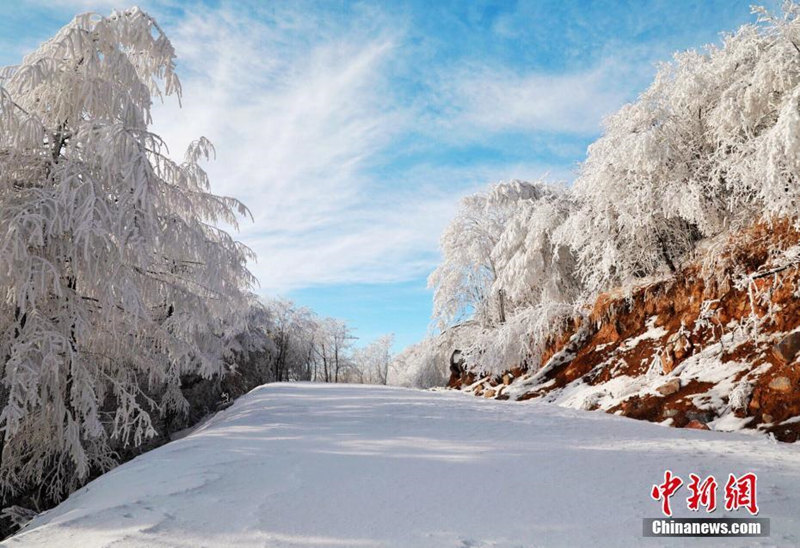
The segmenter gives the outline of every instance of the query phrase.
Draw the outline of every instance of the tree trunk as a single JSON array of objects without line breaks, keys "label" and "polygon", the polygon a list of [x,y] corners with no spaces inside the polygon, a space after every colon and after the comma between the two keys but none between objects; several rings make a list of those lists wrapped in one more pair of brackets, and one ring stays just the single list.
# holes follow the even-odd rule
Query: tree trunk
[{"label": "tree trunk", "polygon": [[334,352],[334,359],[335,373],[334,382],[338,384],[339,370],[339,350],[338,345],[335,345]]}]

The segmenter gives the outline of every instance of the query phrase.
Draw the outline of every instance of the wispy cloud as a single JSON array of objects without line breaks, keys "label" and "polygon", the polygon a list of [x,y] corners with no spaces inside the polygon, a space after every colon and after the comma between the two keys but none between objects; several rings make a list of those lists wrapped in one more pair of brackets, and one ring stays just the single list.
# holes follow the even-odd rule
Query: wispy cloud
[{"label": "wispy cloud", "polygon": [[118,0],[23,0],[23,3],[34,6],[43,6],[53,8],[67,9],[78,12],[85,11],[93,11],[117,9],[125,9],[129,7],[128,3]]},{"label": "wispy cloud", "polygon": [[[259,254],[259,261],[253,268],[265,290],[280,290],[312,284],[368,277],[384,278],[395,262],[410,259],[394,252],[414,253],[414,243],[400,219],[383,216],[377,207],[387,193],[370,195],[375,189],[366,173],[375,157],[412,118],[401,107],[388,86],[386,67],[401,30],[379,27],[372,22],[352,20],[344,28],[316,30],[313,42],[307,38],[316,21],[290,10],[270,14],[270,22],[253,22],[244,11],[226,9],[196,11],[178,22],[171,35],[189,76],[184,78],[186,94],[182,110],[171,104],[159,109],[157,130],[169,137],[168,142],[185,142],[203,133],[219,144],[217,161],[209,166],[215,191],[240,198],[252,209],[256,223],[244,226],[240,237]],[[429,206],[411,201],[404,205],[409,217]]]},{"label": "wispy cloud", "polygon": [[467,64],[442,77],[440,101],[447,106],[444,123],[461,134],[473,132],[497,132],[512,131],[529,133],[539,131],[586,135],[593,135],[600,131],[602,118],[615,110],[631,96],[630,79],[626,78],[632,69],[625,60],[610,58],[587,70],[569,73],[520,72],[504,67]]}]

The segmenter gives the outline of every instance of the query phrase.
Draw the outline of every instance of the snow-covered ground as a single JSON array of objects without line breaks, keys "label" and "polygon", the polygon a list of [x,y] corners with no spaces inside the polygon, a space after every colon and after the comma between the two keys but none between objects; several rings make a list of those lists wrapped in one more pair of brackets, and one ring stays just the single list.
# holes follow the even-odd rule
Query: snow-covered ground
[{"label": "snow-covered ground", "polygon": [[[715,545],[800,545],[800,446],[777,444],[765,438],[705,431],[680,430],[595,412],[567,409],[538,402],[519,403],[485,400],[457,393],[346,385],[275,384],[256,389],[192,433],[117,468],[78,491],[58,507],[42,515],[6,544],[12,546],[379,546],[477,547],[482,546],[565,546],[698,545],[699,539],[642,539],[642,518],[660,516],[660,504],[649,497],[652,485],[662,481],[665,468],[688,480],[688,474],[714,475],[723,486],[728,474],[758,473],[759,517],[771,518],[770,538],[718,539]],[[676,516],[688,516],[685,485],[672,500]],[[726,514],[718,508],[712,517],[748,517],[745,510]]]}]

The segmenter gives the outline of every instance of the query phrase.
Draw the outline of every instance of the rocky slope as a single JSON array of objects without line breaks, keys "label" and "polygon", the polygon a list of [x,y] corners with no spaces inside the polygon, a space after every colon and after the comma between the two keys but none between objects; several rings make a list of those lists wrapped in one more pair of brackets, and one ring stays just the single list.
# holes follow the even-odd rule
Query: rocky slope
[{"label": "rocky slope", "polygon": [[779,440],[793,442],[800,437],[800,308],[800,235],[797,226],[784,221],[756,225],[746,232],[706,244],[677,275],[600,295],[590,310],[570,322],[548,345],[538,370],[514,369],[496,377],[468,373],[450,378],[450,385],[483,397],[520,400],[537,398],[569,407],[603,411],[680,427],[720,430],[752,429],[773,434]]}]

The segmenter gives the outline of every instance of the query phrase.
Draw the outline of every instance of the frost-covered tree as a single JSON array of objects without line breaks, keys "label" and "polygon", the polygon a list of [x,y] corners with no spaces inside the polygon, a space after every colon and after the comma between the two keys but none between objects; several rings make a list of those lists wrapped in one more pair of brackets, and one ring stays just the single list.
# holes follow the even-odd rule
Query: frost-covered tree
[{"label": "frost-covered tree", "polygon": [[448,350],[438,343],[437,338],[428,337],[418,343],[409,346],[393,358],[388,370],[387,381],[388,385],[421,388],[427,388],[444,385],[448,377]]},{"label": "frost-covered tree", "polygon": [[759,22],[744,27],[736,34],[726,39],[723,47],[710,50],[709,55],[716,76],[723,82],[716,106],[709,114],[709,130],[716,145],[714,153],[715,173],[730,195],[728,210],[738,224],[750,222],[752,213],[796,217],[800,200],[800,181],[797,174],[800,167],[800,6],[793,2],[785,2],[782,17],[771,16],[764,8],[754,8]]},{"label": "frost-covered tree", "polygon": [[370,384],[387,384],[387,379],[389,367],[392,359],[391,348],[394,343],[394,334],[387,334],[376,339],[364,347],[354,350],[352,359],[354,366],[358,373],[359,382]]},{"label": "frost-covered tree", "polygon": [[491,217],[487,197],[481,194],[464,198],[456,217],[447,227],[440,240],[443,258],[440,264],[429,277],[428,284],[434,291],[434,316],[441,328],[473,316],[489,322],[491,315],[489,307],[491,292],[491,287],[496,278],[496,272],[491,257],[491,252],[499,237],[505,219]]},{"label": "frost-covered tree", "polygon": [[268,381],[311,380],[312,376],[311,368],[316,350],[313,346],[316,333],[320,328],[318,320],[313,312],[307,308],[298,306],[292,301],[278,297],[268,302],[267,307],[270,313],[271,323],[267,329],[270,337],[274,344],[274,349],[271,356],[272,374]]},{"label": "frost-covered tree", "polygon": [[665,65],[650,88],[634,104],[628,105],[606,120],[606,133],[589,148],[589,153],[573,189],[583,206],[572,215],[562,233],[563,241],[575,249],[586,284],[595,291],[663,271],[675,273],[681,260],[701,237],[700,227],[720,226],[719,204],[714,194],[707,192],[710,151],[702,117],[708,102],[710,83],[705,82],[705,68],[697,68],[697,78],[682,77],[683,67],[705,67],[703,56],[691,53],[675,65]]},{"label": "frost-covered tree", "polygon": [[739,228],[760,217],[796,216],[800,189],[797,173],[800,162],[800,6],[787,2],[781,19],[755,7],[759,21],[725,37],[722,45],[677,54],[673,62],[662,65],[652,85],[638,99],[608,119],[604,135],[591,148],[574,187],[584,206],[568,220],[563,241],[575,249],[585,283],[595,292],[645,276],[674,272],[701,239]]},{"label": "frost-covered tree", "polygon": [[253,281],[245,265],[250,252],[214,224],[221,222],[236,224],[237,214],[247,212],[238,201],[209,193],[209,182],[199,162],[214,152],[204,137],[190,145],[182,162],[170,159],[164,141],[148,130],[153,96],[180,95],[172,45],[152,18],[137,8],[104,16],[80,15],[24,59],[19,66],[4,70],[0,99],[0,354],[3,358],[0,427],[3,442],[0,483],[6,491],[39,484],[49,497],[58,497],[72,489],[92,471],[112,466],[111,442],[138,444],[154,433],[151,414],[186,408],[180,389],[180,377],[188,372],[207,377],[221,372],[224,355],[240,329],[238,311],[247,309],[244,291]]},{"label": "frost-covered tree", "polygon": [[[581,293],[582,287],[576,271],[576,261],[571,249],[562,242],[559,236],[564,222],[577,206],[570,194],[564,187],[538,183],[526,183],[528,190],[523,198],[514,194],[514,207],[491,254],[497,274],[492,293],[504,295],[506,316],[517,308],[533,306],[543,303],[573,303]],[[494,188],[495,193],[506,189],[502,185]]]},{"label": "frost-covered tree", "polygon": [[516,180],[508,183],[500,183],[491,187],[488,192],[471,195],[464,198],[455,217],[445,230],[440,241],[443,257],[442,262],[429,277],[428,284],[434,291],[434,318],[442,329],[469,318],[486,325],[504,321],[504,294],[493,291],[498,275],[493,252],[520,200],[538,199],[541,189],[536,185]]},{"label": "frost-covered tree", "polygon": [[[468,366],[479,366],[487,370],[499,370],[535,361],[538,348],[559,320],[571,314],[582,289],[573,252],[558,236],[564,222],[576,208],[575,201],[564,187],[535,182],[513,181],[494,185],[486,192],[465,198],[459,213],[442,237],[443,261],[429,279],[434,288],[434,315],[444,331],[461,321],[458,328],[449,330],[448,338],[461,352]],[[465,316],[472,319],[468,322],[462,321]]]},{"label": "frost-covered tree", "polygon": [[562,187],[535,183],[538,193],[517,201],[515,209],[492,253],[498,276],[493,286],[493,293],[504,297],[504,321],[490,329],[475,330],[474,327],[458,331],[454,336],[462,340],[458,345],[467,366],[480,366],[483,370],[499,372],[514,367],[536,367],[539,363],[539,354],[552,335],[558,334],[566,319],[574,315],[583,295],[583,288],[573,250],[561,240],[565,221],[576,209],[576,203],[569,192]]},{"label": "frost-covered tree", "polygon": [[271,336],[274,325],[274,318],[273,313],[256,295],[252,294],[246,310],[240,312],[245,318],[244,324],[234,338],[235,343],[232,347],[225,361],[225,370],[221,378],[216,379],[219,383],[221,392],[223,384],[234,385],[242,388],[226,390],[227,398],[239,396],[256,386],[272,381],[274,372],[273,357],[278,354],[278,346]]},{"label": "frost-covered tree", "polygon": [[352,342],[356,339],[347,323],[341,320],[333,318],[325,318],[319,323],[316,335],[316,342],[318,350],[318,354],[322,361],[323,371],[323,381],[328,382],[340,382],[340,377],[353,365],[349,352],[352,346]]},{"label": "frost-covered tree", "polygon": [[263,378],[262,383],[288,381],[385,383],[386,370],[389,359],[388,353],[393,341],[392,335],[381,337],[363,349],[353,349],[353,343],[356,339],[350,326],[344,321],[334,318],[319,316],[309,309],[284,298],[277,298],[265,302],[266,318],[261,325],[269,340],[266,360],[270,373]]}]

